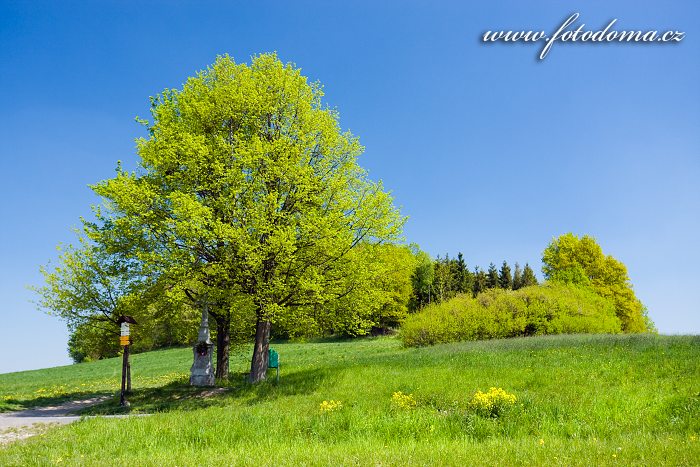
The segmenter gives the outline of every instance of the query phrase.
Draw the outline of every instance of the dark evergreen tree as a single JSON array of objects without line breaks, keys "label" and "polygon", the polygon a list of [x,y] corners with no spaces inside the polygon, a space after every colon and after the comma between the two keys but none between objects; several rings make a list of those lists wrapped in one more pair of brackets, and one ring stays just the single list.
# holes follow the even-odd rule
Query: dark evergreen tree
[{"label": "dark evergreen tree", "polygon": [[479,269],[478,265],[474,271],[473,294],[474,298],[480,293],[487,289],[487,276],[485,272]]},{"label": "dark evergreen tree", "polygon": [[513,290],[517,290],[522,287],[523,277],[522,269],[518,263],[516,261],[513,276]]},{"label": "dark evergreen tree", "polygon": [[499,287],[503,289],[513,289],[513,280],[510,267],[504,259],[501,268],[499,272]]},{"label": "dark evergreen tree", "polygon": [[454,284],[453,289],[458,293],[464,293],[465,289],[464,289],[466,273],[468,272],[466,268],[466,264],[464,260],[463,256],[461,252],[459,252],[455,261],[454,259]]},{"label": "dark evergreen tree", "polygon": [[455,284],[452,290],[456,293],[473,293],[474,274],[468,269],[461,251],[454,262],[454,276]]},{"label": "dark evergreen tree", "polygon": [[525,287],[538,284],[538,281],[533,271],[530,267],[526,262],[523,272],[522,283],[522,287]]},{"label": "dark evergreen tree", "polygon": [[487,275],[487,280],[486,284],[487,288],[495,288],[499,286],[499,278],[498,271],[496,267],[493,263],[490,263]]},{"label": "dark evergreen tree", "polygon": [[431,299],[431,290],[433,286],[434,276],[434,266],[432,258],[426,253],[416,247],[413,252],[417,262],[415,269],[411,277],[413,292],[413,296],[409,305],[410,311],[415,311],[430,303]]}]

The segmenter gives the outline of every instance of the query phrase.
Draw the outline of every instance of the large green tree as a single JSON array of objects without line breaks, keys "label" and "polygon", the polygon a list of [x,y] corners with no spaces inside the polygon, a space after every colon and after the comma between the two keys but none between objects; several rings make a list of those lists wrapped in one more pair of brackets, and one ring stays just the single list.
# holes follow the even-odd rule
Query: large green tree
[{"label": "large green tree", "polygon": [[610,299],[614,303],[618,317],[622,323],[623,331],[628,332],[643,332],[653,330],[653,324],[646,315],[643,305],[635,295],[625,265],[609,255],[605,255],[600,247],[593,237],[586,235],[579,237],[570,232],[552,240],[543,253],[543,273],[548,280],[575,284],[592,287],[600,296]]},{"label": "large green tree", "polygon": [[133,243],[144,247],[132,252],[142,261],[181,285],[194,304],[208,309],[217,326],[217,352],[226,358],[217,357],[217,376],[224,377],[228,371],[228,332],[235,315],[235,303],[245,303],[252,307],[251,322],[239,324],[255,326],[255,342],[251,363],[250,381],[256,382],[265,378],[271,326],[276,320],[287,320],[299,310],[311,308],[349,294],[371,278],[361,255],[350,254],[355,248],[398,239],[404,221],[380,183],[370,181],[356,160],[363,150],[356,137],[340,129],[337,112],[323,105],[321,85],[309,82],[294,65],[282,63],[274,53],[255,56],[250,65],[237,63],[226,55],[188,81],[181,90],[169,89],[152,99],[151,120],[146,122],[148,137],[137,141],[141,167],[135,174],[120,170],[115,178],[98,183],[93,189],[107,201],[97,220],[125,237],[137,237]]}]

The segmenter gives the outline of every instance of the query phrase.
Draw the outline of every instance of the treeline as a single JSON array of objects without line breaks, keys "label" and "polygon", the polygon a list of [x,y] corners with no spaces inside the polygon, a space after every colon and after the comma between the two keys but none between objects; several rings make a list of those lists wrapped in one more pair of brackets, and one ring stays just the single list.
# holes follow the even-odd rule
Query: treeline
[{"label": "treeline", "polygon": [[[417,346],[456,341],[548,334],[571,333],[636,333],[657,332],[642,303],[636,296],[624,264],[603,252],[593,237],[585,235],[581,237],[568,233],[553,239],[543,252],[542,259],[545,282],[539,286],[528,264],[521,272],[517,263],[513,274],[505,260],[499,271],[492,263],[485,273],[476,268],[469,276],[461,254],[456,259],[438,258],[427,271],[435,275],[429,282],[428,293],[429,306],[407,317],[402,323],[402,337],[406,346]],[[420,278],[414,275],[414,283]],[[515,293],[507,289],[518,289]]]},{"label": "treeline", "polygon": [[461,252],[454,258],[450,258],[449,254],[432,260],[426,253],[418,251],[417,255],[418,265],[412,277],[413,295],[410,307],[412,311],[418,310],[432,303],[439,303],[450,299],[460,294],[470,294],[475,297],[482,292],[491,289],[517,290],[532,285],[537,285],[538,281],[531,267],[527,262],[523,268],[516,262],[513,268],[504,260],[499,270],[492,262],[486,270],[476,266],[473,271],[469,269]]},{"label": "treeline", "polygon": [[[431,304],[441,303],[461,294],[474,297],[490,289],[515,290],[538,283],[533,271],[527,263],[522,269],[517,262],[513,268],[504,260],[499,271],[492,263],[486,271],[478,267],[470,271],[462,254],[432,258],[416,245],[383,244],[374,246],[360,245],[354,254],[363,256],[364,260],[354,262],[365,269],[363,275],[372,277],[371,287],[360,284],[349,293],[320,305],[295,307],[292,313],[276,318],[272,324],[271,337],[280,339],[301,338],[335,335],[352,337],[386,332],[399,327],[408,316]],[[155,283],[150,288],[120,299],[120,312],[133,316],[139,324],[134,326],[133,351],[145,351],[167,346],[191,344],[196,337],[200,317],[198,310],[190,304],[182,290]],[[48,285],[39,291],[44,297],[46,306],[56,310],[65,310],[70,329],[69,353],[76,362],[114,356],[121,350],[117,338],[119,329],[98,315],[87,317],[72,313],[84,293],[81,288],[68,293],[69,287],[59,282],[60,276],[49,274],[47,278]],[[69,249],[65,254],[80,279],[76,284],[92,284],[109,283],[103,268],[97,266],[106,260]],[[228,333],[230,344],[249,342],[255,334],[255,327],[251,325],[252,304],[240,297],[231,306],[229,314],[243,317],[230,320]],[[217,339],[219,330],[212,329],[212,338]]]}]

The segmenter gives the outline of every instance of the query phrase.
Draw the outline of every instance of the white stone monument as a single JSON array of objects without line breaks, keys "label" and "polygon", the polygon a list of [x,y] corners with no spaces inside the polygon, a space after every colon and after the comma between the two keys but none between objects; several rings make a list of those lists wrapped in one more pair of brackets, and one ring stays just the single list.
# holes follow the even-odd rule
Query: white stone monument
[{"label": "white stone monument", "polygon": [[204,305],[202,313],[202,321],[199,329],[198,340],[194,347],[194,362],[191,368],[190,384],[193,386],[215,386],[215,379],[213,361],[213,344],[210,339],[210,334],[208,320],[208,307]]}]

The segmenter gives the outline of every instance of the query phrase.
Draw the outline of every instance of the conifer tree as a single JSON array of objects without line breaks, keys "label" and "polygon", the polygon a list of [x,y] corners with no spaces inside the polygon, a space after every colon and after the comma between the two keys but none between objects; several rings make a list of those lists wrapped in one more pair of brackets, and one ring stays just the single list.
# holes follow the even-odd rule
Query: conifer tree
[{"label": "conifer tree", "polygon": [[486,273],[477,266],[474,271],[473,294],[474,298],[480,293],[487,289],[487,278]]},{"label": "conifer tree", "polygon": [[499,278],[498,271],[493,263],[490,263],[487,274],[487,279],[486,284],[487,288],[495,288],[499,286]]},{"label": "conifer tree", "polygon": [[499,274],[499,287],[503,289],[513,289],[513,280],[510,267],[504,259]]},{"label": "conifer tree", "polygon": [[522,269],[519,264],[520,263],[516,262],[515,265],[513,276],[513,290],[517,290],[521,288],[522,286],[523,278],[523,274]]},{"label": "conifer tree", "polygon": [[464,260],[463,256],[461,252],[459,252],[456,260],[454,260],[454,287],[455,292],[459,293],[463,292],[464,279],[466,270],[466,264]]},{"label": "conifer tree", "polygon": [[528,263],[526,263],[523,272],[521,287],[527,287],[533,285],[537,285],[538,281],[533,271],[530,267]]}]

